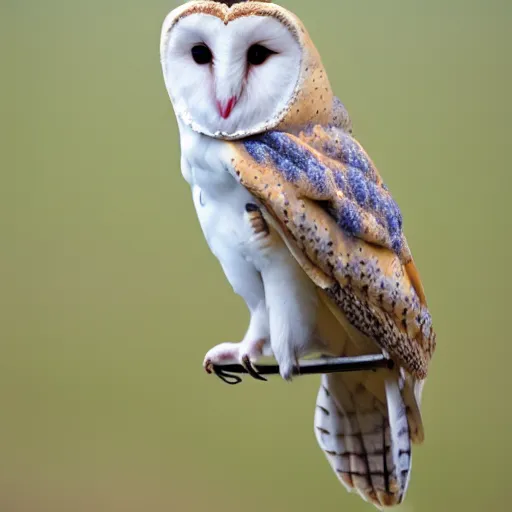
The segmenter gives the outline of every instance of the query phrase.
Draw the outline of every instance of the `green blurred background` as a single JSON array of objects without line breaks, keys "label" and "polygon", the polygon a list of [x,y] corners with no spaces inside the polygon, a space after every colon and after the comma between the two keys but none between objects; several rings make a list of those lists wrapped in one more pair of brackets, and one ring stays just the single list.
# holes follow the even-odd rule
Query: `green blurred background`
[{"label": "green blurred background", "polygon": [[[46,0],[2,0],[2,158],[0,200],[0,511],[241,511],[373,510],[358,497],[344,492],[313,437],[313,415],[319,378],[305,377],[287,385],[278,378],[267,384],[247,380],[233,389],[202,372],[203,354],[217,342],[240,339],[249,318],[242,300],[235,296],[201,235],[187,185],[180,175],[177,126],[162,78],[159,60],[160,27],[165,15],[178,4],[170,0]],[[414,451],[412,479],[403,511],[510,511],[512,450],[510,297],[510,144],[512,105],[512,6],[509,0],[357,0],[289,1],[284,3],[303,19],[322,55],[336,93],[351,111],[356,135],[372,156],[402,209],[409,242],[424,281],[439,341],[424,394],[425,444]]]}]

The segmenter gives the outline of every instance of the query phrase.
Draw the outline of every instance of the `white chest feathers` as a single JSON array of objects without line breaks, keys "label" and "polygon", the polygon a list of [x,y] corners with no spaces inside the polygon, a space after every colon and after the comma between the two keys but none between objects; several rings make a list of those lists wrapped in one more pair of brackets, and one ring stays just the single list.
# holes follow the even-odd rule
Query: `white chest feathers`
[{"label": "white chest feathers", "polygon": [[181,160],[182,174],[191,187],[193,196],[193,200],[204,235],[212,251],[224,266],[227,260],[233,259],[236,255],[245,259],[252,259],[250,246],[253,234],[246,217],[246,207],[247,203],[258,204],[257,200],[242,186],[235,180],[228,167],[229,157],[227,144],[223,141],[215,139],[196,133],[184,125],[180,125],[181,145]]}]

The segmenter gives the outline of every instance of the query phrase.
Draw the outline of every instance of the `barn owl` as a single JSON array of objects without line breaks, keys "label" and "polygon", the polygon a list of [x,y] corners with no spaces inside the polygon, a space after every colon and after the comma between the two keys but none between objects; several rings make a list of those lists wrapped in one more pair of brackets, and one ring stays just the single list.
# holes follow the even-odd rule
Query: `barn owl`
[{"label": "barn owl", "polygon": [[342,485],[380,508],[402,503],[409,483],[412,443],[422,443],[424,435],[420,406],[423,386],[435,345],[435,335],[422,284],[402,229],[402,215],[370,157],[353,136],[350,117],[342,103],[334,95],[320,57],[300,19],[284,8],[267,1],[213,1],[193,0],[171,11],[163,23],[160,48],[163,77],[179,124],[182,175],[189,184],[203,234],[235,292],[245,300],[251,316],[244,338],[236,343],[225,342],[211,349],[204,358],[204,368],[210,373],[214,364],[240,361],[255,378],[260,378],[253,364],[263,354],[276,358],[282,378],[290,381],[298,359],[315,354],[326,356],[353,356],[361,354],[385,354],[395,362],[393,369],[322,375],[314,419],[316,438]]}]

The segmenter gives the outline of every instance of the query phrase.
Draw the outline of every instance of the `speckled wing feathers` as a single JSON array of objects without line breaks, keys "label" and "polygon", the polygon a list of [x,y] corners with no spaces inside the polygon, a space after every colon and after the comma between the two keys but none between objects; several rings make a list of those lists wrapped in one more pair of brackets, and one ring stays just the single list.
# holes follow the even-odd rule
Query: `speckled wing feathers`
[{"label": "speckled wing feathers", "polygon": [[297,136],[280,132],[272,132],[247,140],[244,145],[249,154],[259,163],[265,163],[270,160],[288,183],[295,184],[303,197],[318,200],[328,201],[329,212],[345,232],[369,242],[391,249],[398,254],[404,263],[412,259],[402,229],[402,220],[400,211],[381,179],[375,167],[359,144],[348,134],[338,128],[324,128],[316,126],[303,131]]},{"label": "speckled wing feathers", "polygon": [[234,171],[241,183],[255,195],[282,227],[289,244],[295,246],[294,254],[300,253],[299,263],[311,262],[308,274],[335,302],[352,325],[373,339],[416,379],[426,378],[429,361],[435,346],[435,335],[419,278],[403,233],[400,212],[367,154],[351,135],[336,127],[313,126],[295,135],[282,132],[270,132],[239,142],[232,142]]}]

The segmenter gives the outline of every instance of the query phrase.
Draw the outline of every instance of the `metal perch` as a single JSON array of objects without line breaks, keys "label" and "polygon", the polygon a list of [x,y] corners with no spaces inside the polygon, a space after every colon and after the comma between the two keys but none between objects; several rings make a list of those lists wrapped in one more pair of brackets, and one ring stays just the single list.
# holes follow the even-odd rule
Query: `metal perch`
[{"label": "metal perch", "polygon": [[[376,370],[382,368],[392,369],[394,365],[393,361],[381,354],[373,354],[353,357],[344,357],[310,360],[306,360],[294,368],[293,375],[322,374],[343,372]],[[240,383],[243,379],[236,374],[252,374],[242,364],[224,364],[222,365],[213,365],[212,370],[218,377],[228,384],[233,385]],[[279,374],[279,366],[276,364],[253,364],[253,368],[259,376],[258,379],[264,381],[268,380],[261,375],[275,375]]]}]

